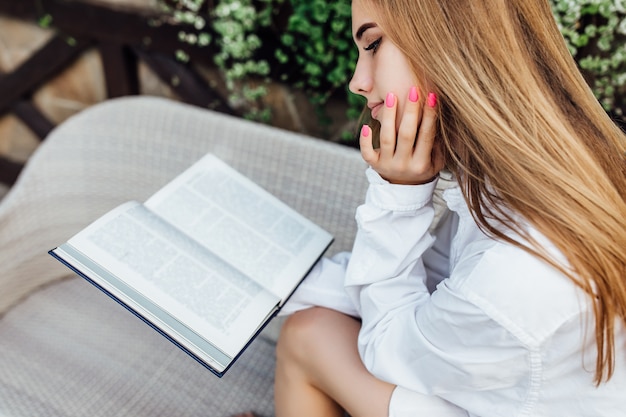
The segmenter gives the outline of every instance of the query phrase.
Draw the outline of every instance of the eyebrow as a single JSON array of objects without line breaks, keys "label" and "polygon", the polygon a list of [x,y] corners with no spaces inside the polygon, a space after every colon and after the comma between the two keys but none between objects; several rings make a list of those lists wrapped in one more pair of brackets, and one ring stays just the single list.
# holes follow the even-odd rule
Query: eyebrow
[{"label": "eyebrow", "polygon": [[369,29],[377,26],[375,23],[371,22],[370,23],[366,23],[360,26],[356,33],[355,37],[357,41],[361,40],[362,37],[364,32]]}]

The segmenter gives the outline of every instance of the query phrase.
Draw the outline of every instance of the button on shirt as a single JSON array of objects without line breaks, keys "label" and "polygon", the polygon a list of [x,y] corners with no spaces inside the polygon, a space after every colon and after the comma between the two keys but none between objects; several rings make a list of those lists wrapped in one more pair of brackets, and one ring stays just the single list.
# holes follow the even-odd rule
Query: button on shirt
[{"label": "button on shirt", "polygon": [[[366,368],[377,377],[398,386],[390,403],[390,416],[564,416],[626,416],[626,328],[616,324],[616,367],[612,379],[596,388],[594,380],[596,353],[593,309],[588,296],[560,271],[519,247],[487,236],[476,225],[458,187],[449,188],[443,193],[449,209],[431,234],[434,212],[432,200],[435,183],[413,186],[389,184],[369,168],[367,174],[370,184],[365,203],[356,210],[358,229],[352,253],[324,259],[314,269],[283,309],[284,314],[314,305],[332,308],[363,319],[357,346]],[[562,261],[563,257],[547,240],[529,227],[529,233],[546,248],[554,259]]]}]

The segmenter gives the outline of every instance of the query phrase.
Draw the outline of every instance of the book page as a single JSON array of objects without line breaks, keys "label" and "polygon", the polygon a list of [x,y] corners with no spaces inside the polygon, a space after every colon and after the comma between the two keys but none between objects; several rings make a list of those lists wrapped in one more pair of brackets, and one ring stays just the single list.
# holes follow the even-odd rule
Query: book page
[{"label": "book page", "polygon": [[71,246],[77,248],[94,262],[104,265],[109,272],[159,306],[231,357],[237,354],[277,305],[279,301],[277,297],[189,238],[138,203],[128,203],[109,213],[68,241]]},{"label": "book page", "polygon": [[149,199],[145,205],[235,267],[280,297],[285,298],[290,294],[333,239],[329,234],[210,153]]}]

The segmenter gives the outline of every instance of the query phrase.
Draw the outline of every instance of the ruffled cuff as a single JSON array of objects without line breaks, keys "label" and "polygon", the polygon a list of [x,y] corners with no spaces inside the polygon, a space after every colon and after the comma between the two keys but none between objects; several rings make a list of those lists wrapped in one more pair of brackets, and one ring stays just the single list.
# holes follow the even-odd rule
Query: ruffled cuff
[{"label": "ruffled cuff", "polygon": [[434,191],[439,177],[428,183],[417,185],[409,185],[391,184],[380,176],[375,170],[370,167],[366,170],[366,175],[370,185],[367,192],[366,199],[366,203],[383,210],[398,211],[412,211],[420,209],[430,203]]}]

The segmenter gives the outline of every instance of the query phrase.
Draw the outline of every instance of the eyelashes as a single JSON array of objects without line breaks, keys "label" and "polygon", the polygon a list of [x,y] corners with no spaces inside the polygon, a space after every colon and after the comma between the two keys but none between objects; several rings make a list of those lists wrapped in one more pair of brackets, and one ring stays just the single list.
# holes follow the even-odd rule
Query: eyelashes
[{"label": "eyelashes", "polygon": [[363,49],[366,51],[371,51],[375,54],[379,47],[381,43],[382,39],[382,37],[380,37]]}]

